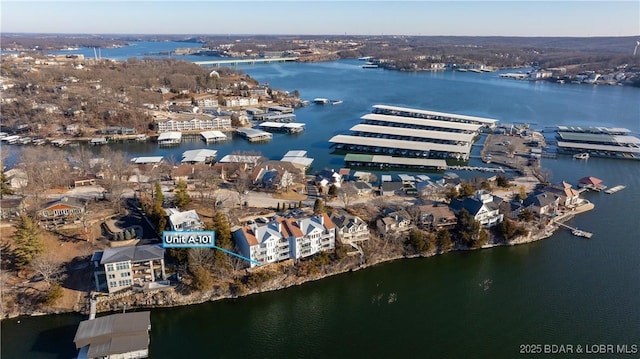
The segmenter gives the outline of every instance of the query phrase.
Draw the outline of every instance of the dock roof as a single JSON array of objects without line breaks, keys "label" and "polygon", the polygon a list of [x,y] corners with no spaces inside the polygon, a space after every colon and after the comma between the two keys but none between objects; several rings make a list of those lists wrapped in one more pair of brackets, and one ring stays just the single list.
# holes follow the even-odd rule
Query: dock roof
[{"label": "dock roof", "polygon": [[204,162],[211,158],[215,158],[217,155],[217,150],[201,149],[196,150],[189,150],[184,152],[182,156],[183,158],[181,162]]},{"label": "dock roof", "polygon": [[613,135],[598,133],[591,133],[569,132],[558,132],[558,136],[562,139],[567,141],[590,142],[594,142],[606,144],[640,144],[640,139],[634,136],[628,135]]},{"label": "dock roof", "polygon": [[157,164],[161,162],[162,162],[163,158],[162,156],[148,156],[146,157],[136,157],[131,159],[131,162],[133,162],[136,164]]},{"label": "dock roof", "polygon": [[182,136],[182,132],[172,131],[171,132],[167,132],[161,133],[158,137],[157,141],[170,140],[180,140]]},{"label": "dock roof", "polygon": [[329,142],[353,145],[358,145],[401,149],[423,151],[427,151],[431,150],[436,151],[456,153],[463,153],[467,154],[470,152],[471,144],[461,145],[454,145],[425,142],[400,140],[377,138],[353,136],[349,135],[336,135],[329,140]]},{"label": "dock roof", "polygon": [[458,133],[442,131],[438,131],[404,128],[363,124],[359,124],[352,127],[350,130],[356,132],[363,132],[384,135],[391,135],[411,137],[417,137],[427,139],[443,140],[463,142],[469,143],[473,141],[474,134],[470,133]]},{"label": "dock roof", "polygon": [[91,358],[101,357],[105,357],[116,354],[121,354],[149,349],[148,348],[149,343],[150,317],[150,311],[142,311],[144,312],[122,313],[109,315],[89,320],[81,321],[75,335],[74,342],[77,348],[89,346],[87,356]]},{"label": "dock roof", "polygon": [[478,124],[465,123],[418,118],[398,116],[394,115],[376,114],[367,114],[361,117],[362,120],[375,121],[379,121],[400,124],[422,126],[463,131],[477,132],[482,126]]},{"label": "dock roof", "polygon": [[[446,160],[434,159],[412,158],[381,155],[374,155],[370,156],[370,160],[367,161],[362,157],[352,154],[346,154],[344,160],[347,161],[360,162],[381,163],[401,165],[408,166],[420,166],[440,168],[447,168]],[[384,175],[383,176],[383,183],[384,181]]]},{"label": "dock roof", "polygon": [[267,137],[271,138],[273,134],[258,129],[250,128],[240,128],[235,131],[237,132],[241,134],[242,134],[248,138],[265,137]]},{"label": "dock roof", "polygon": [[499,120],[488,118],[456,114],[440,112],[425,110],[409,108],[393,106],[385,105],[373,105],[374,109],[377,109],[393,111],[404,113],[408,113],[422,115],[439,117],[448,118],[466,121],[470,121],[477,122],[490,125],[494,125]]},{"label": "dock roof", "polygon": [[586,126],[587,127],[580,126],[557,126],[558,131],[572,132],[585,133],[593,133],[616,134],[627,134],[631,132],[629,129],[625,128],[596,127],[592,127]]},{"label": "dock roof", "polygon": [[627,153],[640,154],[640,147],[630,147],[624,146],[606,145],[592,144],[586,143],[572,142],[558,141],[558,147],[565,148],[571,148],[583,150],[588,150],[607,151],[614,152]]},{"label": "dock roof", "polygon": [[219,131],[205,131],[200,133],[203,138],[205,138],[205,140],[216,139],[226,139],[227,137],[223,132]]}]

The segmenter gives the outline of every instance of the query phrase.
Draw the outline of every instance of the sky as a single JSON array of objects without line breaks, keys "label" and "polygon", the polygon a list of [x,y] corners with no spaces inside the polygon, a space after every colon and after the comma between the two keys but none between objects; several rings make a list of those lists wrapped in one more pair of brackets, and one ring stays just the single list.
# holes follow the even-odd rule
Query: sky
[{"label": "sky", "polygon": [[368,35],[477,36],[640,36],[640,0],[626,1],[375,1],[316,1],[306,0],[284,1],[203,1],[156,0],[152,1],[123,0],[43,1],[19,0],[0,0],[0,32],[103,34],[229,34]]}]

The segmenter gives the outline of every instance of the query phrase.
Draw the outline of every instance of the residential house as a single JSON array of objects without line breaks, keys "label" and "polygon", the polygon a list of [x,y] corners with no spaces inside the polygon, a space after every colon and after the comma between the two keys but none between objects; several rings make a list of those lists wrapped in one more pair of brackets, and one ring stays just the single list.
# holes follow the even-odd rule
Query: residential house
[{"label": "residential house", "polygon": [[172,231],[190,231],[201,230],[205,228],[204,223],[200,219],[198,215],[195,210],[191,210],[182,212],[175,208],[169,208],[165,210],[168,217],[168,222],[169,226]]},{"label": "residential house", "polygon": [[336,231],[337,237],[342,243],[357,242],[368,240],[370,237],[370,232],[367,223],[360,218],[352,215],[344,211],[339,211],[337,212],[333,212],[330,217],[336,227]]},{"label": "residential house", "polygon": [[380,195],[385,196],[390,196],[398,194],[404,193],[404,186],[402,182],[389,182],[383,181],[380,187]]},{"label": "residential house", "polygon": [[23,202],[23,197],[9,197],[11,198],[5,196],[4,198],[0,199],[0,219],[7,219],[18,216],[24,207]]},{"label": "residential house", "polygon": [[78,358],[148,358],[149,332],[151,328],[150,311],[141,311],[139,312],[121,313],[108,315],[86,320],[80,322],[74,338],[75,348],[79,349]]},{"label": "residential house", "polygon": [[572,185],[562,180],[561,182],[544,187],[543,191],[553,194],[559,197],[559,204],[566,207],[572,207],[578,204],[580,200],[578,191],[572,188]]},{"label": "residential house", "polygon": [[503,221],[504,215],[499,210],[499,206],[503,199],[494,196],[489,192],[485,190],[478,190],[473,197],[468,197],[462,200],[454,199],[450,204],[451,209],[458,215],[464,208],[483,226],[487,228],[493,227]]},{"label": "residential house", "polygon": [[79,220],[84,216],[87,203],[79,199],[68,197],[63,197],[63,198],[49,202],[41,209],[39,210],[38,215],[39,219],[43,221],[59,223],[67,223]]},{"label": "residential house", "polygon": [[302,175],[300,169],[290,162],[282,161],[268,161],[262,163],[255,168],[252,173],[252,181],[254,185],[267,189],[282,190],[286,190],[293,185],[300,182]]},{"label": "residential house", "polygon": [[539,216],[548,215],[556,212],[558,205],[559,205],[560,197],[552,193],[540,191],[536,191],[528,196],[522,203],[523,207],[527,209],[533,213]]},{"label": "residential house", "polygon": [[324,187],[328,188],[329,186],[334,185],[339,188],[342,182],[342,176],[337,172],[332,169],[331,170],[327,169],[324,169],[318,173],[315,178],[315,184]]},{"label": "residential house", "polygon": [[521,201],[504,201],[499,204],[499,209],[500,213],[504,214],[507,218],[514,219],[518,219],[522,211],[526,209]]},{"label": "residential house", "polygon": [[165,249],[158,245],[141,245],[139,246],[133,246],[108,248],[103,251],[98,251],[93,254],[91,261],[96,269],[94,273],[96,284],[96,290],[100,291],[106,288],[110,294],[121,290],[132,288],[134,286],[142,288],[151,283],[161,280],[166,280],[164,260]]},{"label": "residential house", "polygon": [[377,220],[376,225],[378,230],[382,235],[406,232],[412,228],[411,218],[407,211],[403,210],[397,211],[391,211],[387,213],[384,217]]},{"label": "residential house", "polygon": [[357,191],[358,195],[368,195],[372,193],[373,189],[372,185],[369,183],[362,181],[356,181],[352,183],[354,187]]},{"label": "residential house", "polygon": [[[253,224],[244,226],[233,232],[233,237],[237,247],[242,255],[260,263],[273,263],[290,259],[298,260],[320,252],[335,249],[335,225],[326,213],[321,215],[298,219],[294,218],[284,218],[280,217],[264,225]],[[255,267],[257,263],[251,262],[249,267]]]},{"label": "residential house", "polygon": [[424,228],[428,228],[434,230],[453,228],[457,223],[457,218],[454,212],[444,203],[432,202],[433,203],[415,206],[411,209],[418,213],[416,224]]}]

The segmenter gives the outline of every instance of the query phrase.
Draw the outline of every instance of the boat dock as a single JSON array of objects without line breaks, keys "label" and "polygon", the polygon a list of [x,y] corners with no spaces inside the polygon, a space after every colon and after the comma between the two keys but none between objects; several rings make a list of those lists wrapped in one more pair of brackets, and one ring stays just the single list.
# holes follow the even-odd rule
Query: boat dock
[{"label": "boat dock", "polygon": [[450,170],[465,170],[474,171],[491,172],[504,173],[506,172],[504,168],[502,167],[487,167],[465,166],[448,166],[449,171]]},{"label": "boat dock", "polygon": [[620,185],[616,186],[604,191],[604,192],[608,194],[612,194],[622,190],[626,188],[627,187],[623,185]]},{"label": "boat dock", "polygon": [[587,238],[591,238],[593,234],[590,232],[584,231],[574,227],[569,226],[554,220],[554,223],[558,224],[558,225],[569,229],[574,236],[584,237]]}]

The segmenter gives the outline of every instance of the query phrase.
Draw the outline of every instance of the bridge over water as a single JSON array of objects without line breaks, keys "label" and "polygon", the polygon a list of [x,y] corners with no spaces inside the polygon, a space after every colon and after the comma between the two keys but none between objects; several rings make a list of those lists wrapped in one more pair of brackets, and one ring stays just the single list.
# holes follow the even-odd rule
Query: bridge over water
[{"label": "bridge over water", "polygon": [[208,65],[216,67],[221,66],[227,65],[231,65],[235,66],[241,64],[249,64],[268,63],[272,63],[293,62],[298,60],[298,57],[277,57],[275,58],[266,58],[244,59],[215,60],[211,61],[196,61],[195,64],[202,65]]}]

